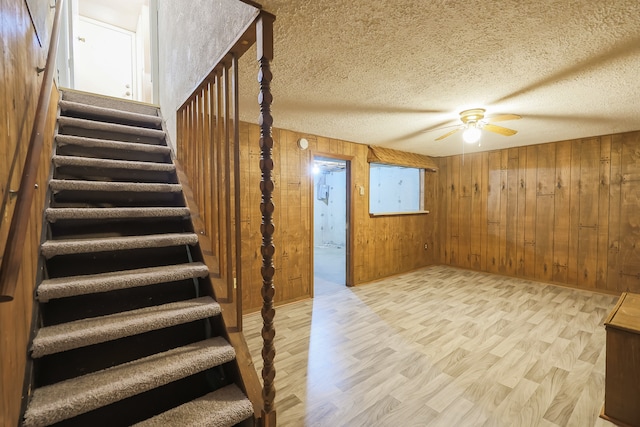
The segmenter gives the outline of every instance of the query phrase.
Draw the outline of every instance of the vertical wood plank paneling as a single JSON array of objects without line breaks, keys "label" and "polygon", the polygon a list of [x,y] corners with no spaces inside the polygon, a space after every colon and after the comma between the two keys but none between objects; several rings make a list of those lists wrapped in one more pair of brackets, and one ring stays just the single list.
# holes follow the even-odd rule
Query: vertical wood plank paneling
[{"label": "vertical wood plank paneling", "polygon": [[460,265],[459,242],[460,210],[459,211],[460,201],[460,180],[461,174],[460,168],[461,156],[453,156],[450,166],[451,174],[450,195],[451,199],[450,204],[450,216],[451,220],[450,241],[450,249],[449,253],[451,265],[457,266]]},{"label": "vertical wood plank paneling", "polygon": [[[6,239],[16,199],[9,197],[8,191],[18,187],[34,117],[38,97],[42,82],[35,69],[45,63],[48,40],[43,42],[44,48],[40,48],[34,32],[28,10],[24,1],[0,0],[0,38],[2,46],[0,57],[0,118],[1,122],[0,143],[0,257],[4,252]],[[0,425],[14,426],[19,424],[22,391],[31,321],[33,298],[42,216],[42,209],[49,170],[51,151],[51,142],[57,109],[58,93],[54,86],[51,95],[44,134],[45,138],[37,176],[38,189],[35,193],[30,213],[29,227],[25,237],[21,269],[13,301],[0,303]]]},{"label": "vertical wood plank paneling", "polygon": [[470,246],[471,242],[472,200],[472,156],[466,156],[465,163],[461,165],[460,173],[459,194],[459,203],[458,207],[459,211],[458,217],[459,221],[458,236],[458,248],[459,254],[458,258],[459,266],[466,268],[471,267],[471,250]]},{"label": "vertical wood plank paneling", "polygon": [[[438,228],[439,221],[438,200],[438,174],[433,172],[425,172],[426,188],[425,209],[431,212],[430,217],[431,226],[426,229],[426,243],[428,243],[428,249],[423,252],[423,258],[413,258],[412,269],[417,268],[422,265],[438,263],[438,238],[436,235]],[[413,219],[414,226],[409,231],[418,239],[420,236],[421,218],[417,216]],[[421,243],[419,240],[415,243],[419,248]],[[412,258],[410,253],[408,253],[409,262]]]},{"label": "vertical wood plank paneling", "polygon": [[[554,282],[582,288],[618,292],[623,291],[640,292],[640,248],[640,224],[637,220],[640,202],[640,131],[621,134],[552,143],[481,153],[481,164],[477,167],[474,155],[467,156],[473,186],[479,179],[487,194],[480,194],[481,204],[471,195],[471,216],[467,215],[463,203],[468,173],[462,167],[446,169],[459,159],[459,155],[440,159],[441,168],[439,181],[440,195],[439,223],[441,252],[438,259],[445,264],[460,265],[462,261],[447,254],[448,236],[456,236],[453,226],[460,231],[460,238],[456,243],[462,252],[468,246],[462,239],[466,229],[465,221],[469,222],[469,254],[475,253],[478,237],[475,233],[477,222],[476,212],[485,215],[480,237],[481,256],[478,264],[471,255],[469,268]],[[460,191],[457,204],[451,189],[458,183]],[[482,171],[478,179],[476,167]],[[446,234],[441,231],[451,226]]]},{"label": "vertical wood plank paneling", "polygon": [[444,251],[445,255],[443,262],[447,264],[451,264],[451,253],[452,247],[451,243],[452,225],[451,211],[452,201],[452,187],[453,183],[452,178],[452,172],[453,157],[449,157],[444,160],[446,173],[445,178],[445,187],[443,191],[445,199],[443,205],[445,209],[443,214],[447,219],[447,225],[445,231]]},{"label": "vertical wood plank paneling", "polygon": [[491,272],[499,272],[500,252],[500,207],[501,203],[500,199],[501,193],[501,154],[497,151],[489,152],[488,163],[488,170],[489,174],[488,179],[487,214],[487,230],[488,234],[487,239],[487,270]]},{"label": "vertical wood plank paneling", "polygon": [[619,257],[620,279],[619,288],[633,292],[640,290],[640,223],[638,219],[640,208],[640,133],[624,134],[622,141],[621,171],[622,175],[621,192],[620,235],[620,250]]},{"label": "vertical wood plank paneling", "polygon": [[[355,227],[355,223],[362,220],[362,218],[366,218],[368,206],[368,179],[364,174],[366,160],[356,148],[352,165],[352,178],[355,184],[352,195],[353,222],[351,228],[354,238],[354,246],[351,252],[354,271],[354,282],[359,283],[366,280],[365,267],[368,263],[368,255],[367,244],[369,236],[365,227]],[[364,194],[360,194],[360,188],[364,190]]]},{"label": "vertical wood plank paneling", "polygon": [[518,217],[516,233],[516,260],[517,258],[516,273],[517,276],[524,277],[525,271],[525,230],[526,200],[527,147],[522,147],[518,149],[518,192],[517,215]]},{"label": "vertical wood plank paneling", "polygon": [[489,154],[485,152],[481,154],[482,169],[481,178],[482,176],[481,188],[482,208],[479,213],[481,218],[481,258],[480,262],[481,268],[484,271],[487,267],[488,227],[488,200],[489,184],[488,180],[489,172]]},{"label": "vertical wood plank paneling", "polygon": [[608,242],[607,283],[607,289],[611,291],[624,290],[619,287],[621,269],[619,264],[621,216],[621,196],[622,174],[622,135],[613,135],[611,143],[610,162],[609,214]]},{"label": "vertical wood plank paneling", "polygon": [[524,246],[523,250],[524,258],[524,269],[523,273],[525,277],[535,278],[535,250],[537,199],[537,190],[536,186],[537,176],[538,146],[529,146],[527,149],[527,159],[525,177],[525,200],[524,233]]},{"label": "vertical wood plank paneling", "polygon": [[579,225],[580,209],[580,200],[579,195],[580,191],[581,171],[581,140],[572,140],[571,163],[570,202],[569,213],[569,242],[567,266],[567,284],[579,285],[578,276]]},{"label": "vertical wood plank paneling", "polygon": [[447,205],[447,181],[446,177],[448,173],[446,159],[438,158],[436,161],[438,165],[439,172],[438,181],[438,191],[436,200],[433,201],[431,207],[438,210],[438,214],[436,224],[439,224],[436,228],[437,244],[436,248],[437,253],[436,258],[438,263],[446,264],[446,244],[445,246],[447,231],[449,225],[449,221],[445,220],[446,216],[450,212],[446,209]]},{"label": "vertical wood plank paneling", "polygon": [[500,208],[499,231],[499,262],[498,271],[503,274],[506,273],[506,263],[507,229],[507,208],[508,186],[507,180],[508,152],[507,150],[500,150]]},{"label": "vertical wood plank paneling", "polygon": [[599,184],[600,166],[600,141],[598,137],[582,140],[581,149],[579,207],[579,230],[578,253],[578,282],[582,287],[595,288],[596,282],[598,219]]},{"label": "vertical wood plank paneling", "polygon": [[[276,144],[272,154],[275,164],[273,176],[276,186],[273,196],[279,223],[283,224],[275,236],[276,256],[274,260],[276,267],[275,280],[278,286],[274,301],[281,303],[298,300],[312,296],[312,267],[309,261],[312,257],[311,200],[313,181],[308,174],[310,155],[317,153],[351,158],[351,174],[353,221],[351,225],[354,243],[351,253],[354,284],[359,284],[423,266],[434,261],[436,240],[435,215],[408,215],[384,217],[370,217],[368,210],[369,178],[369,169],[367,161],[367,146],[274,128],[273,133]],[[260,308],[253,295],[259,295],[260,280],[250,273],[244,271],[252,266],[243,265],[243,305],[248,312]],[[438,208],[436,198],[438,183],[443,183],[439,174],[428,175],[425,180],[426,209],[435,212]],[[243,240],[254,240],[260,236],[254,232],[259,229],[260,223],[251,216],[248,224],[243,226]],[[301,135],[309,140],[312,153],[301,151],[296,144]],[[245,182],[246,177],[252,175],[242,174],[240,186],[244,189],[252,188],[253,181]],[[250,137],[257,125],[247,124],[249,132],[240,132],[241,139]],[[254,242],[243,245],[243,252],[258,245]],[[255,255],[252,249],[249,254],[242,255],[243,262]],[[248,150],[252,145],[243,140],[241,150]],[[359,195],[358,186],[365,186],[365,195]],[[424,249],[425,242],[429,244],[429,249]]]},{"label": "vertical wood plank paneling", "polygon": [[567,283],[567,268],[569,244],[570,208],[571,154],[571,141],[564,141],[556,144],[556,170],[554,206],[553,265],[552,281],[562,283]]},{"label": "vertical wood plank paneling", "polygon": [[[472,173],[471,200],[471,206],[470,215],[471,213],[470,245],[471,267],[475,269],[481,269],[482,265],[481,261],[483,257],[482,252],[482,235],[483,217],[481,213],[485,208],[483,202],[483,173],[482,156],[479,152],[470,156],[471,169]],[[484,222],[486,225],[486,218]]]},{"label": "vertical wood plank paneling", "polygon": [[608,275],[607,271],[608,251],[609,207],[609,194],[611,163],[611,136],[604,136],[600,138],[600,161],[599,186],[598,195],[599,199],[598,204],[597,245],[596,287],[600,289],[606,289]]},{"label": "vertical wood plank paneling", "polygon": [[538,147],[537,178],[537,190],[535,231],[535,279],[547,281],[552,280],[553,270],[554,234],[555,226],[554,221],[555,217],[554,212],[555,180],[555,144],[545,144]]},{"label": "vertical wood plank paneling", "polygon": [[512,275],[516,274],[517,266],[517,227],[519,219],[518,214],[518,193],[519,183],[518,178],[519,148],[514,148],[506,150],[508,154],[507,175],[507,201],[506,224],[506,240],[505,269],[507,274]]}]

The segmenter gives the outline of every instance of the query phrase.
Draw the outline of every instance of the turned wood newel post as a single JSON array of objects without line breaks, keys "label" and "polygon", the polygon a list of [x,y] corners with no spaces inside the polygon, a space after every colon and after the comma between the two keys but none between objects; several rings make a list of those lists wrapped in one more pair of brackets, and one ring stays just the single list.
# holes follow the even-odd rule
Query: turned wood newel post
[{"label": "turned wood newel post", "polygon": [[272,95],[270,89],[272,74],[270,70],[270,62],[273,58],[273,24],[275,17],[263,12],[258,18],[256,24],[257,48],[257,57],[259,64],[258,80],[260,85],[258,100],[260,105],[259,123],[260,127],[260,144],[261,154],[260,167],[262,175],[260,186],[262,197],[260,208],[262,216],[261,230],[262,238],[261,253],[263,261],[261,271],[263,282],[261,292],[263,300],[263,304],[261,312],[263,320],[262,336],[263,340],[262,356],[264,363],[262,372],[263,384],[262,394],[264,403],[262,414],[263,427],[276,427],[275,396],[274,380],[276,372],[274,364],[275,350],[274,344],[275,330],[273,322],[275,314],[273,303],[275,291],[273,280],[275,269],[273,262],[275,247],[273,243],[273,236],[275,229],[272,219],[274,208],[272,197],[274,186],[272,175],[273,166],[272,151],[273,146],[272,129],[273,120],[271,112]]}]

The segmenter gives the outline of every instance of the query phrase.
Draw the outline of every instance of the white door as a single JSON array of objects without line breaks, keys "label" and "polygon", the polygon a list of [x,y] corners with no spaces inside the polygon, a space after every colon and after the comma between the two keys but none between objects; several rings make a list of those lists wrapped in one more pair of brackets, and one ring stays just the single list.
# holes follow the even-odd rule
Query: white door
[{"label": "white door", "polygon": [[135,56],[135,33],[81,16],[77,22],[77,27],[74,32],[75,36],[74,45],[74,88],[78,90],[96,93],[119,98],[132,99],[135,92],[134,84]]}]

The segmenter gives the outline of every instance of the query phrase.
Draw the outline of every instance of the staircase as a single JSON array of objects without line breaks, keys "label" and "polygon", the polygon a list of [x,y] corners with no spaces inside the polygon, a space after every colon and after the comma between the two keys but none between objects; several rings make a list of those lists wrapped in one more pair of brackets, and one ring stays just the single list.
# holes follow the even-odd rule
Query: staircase
[{"label": "staircase", "polygon": [[52,162],[53,175],[49,185],[50,199],[45,213],[46,237],[41,247],[45,278],[37,289],[38,312],[37,329],[30,351],[33,362],[33,381],[22,426],[215,426],[254,425],[253,406],[245,395],[233,347],[226,341],[226,331],[201,254],[177,176],[158,111],[156,107],[63,90]]}]

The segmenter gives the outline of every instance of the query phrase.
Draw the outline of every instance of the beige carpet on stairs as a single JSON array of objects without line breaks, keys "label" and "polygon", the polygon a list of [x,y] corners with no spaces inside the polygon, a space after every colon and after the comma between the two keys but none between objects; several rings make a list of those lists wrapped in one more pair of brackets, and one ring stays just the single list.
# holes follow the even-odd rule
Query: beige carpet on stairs
[{"label": "beige carpet on stairs", "polygon": [[241,390],[236,385],[229,385],[157,416],[136,424],[132,427],[166,427],[170,426],[191,427],[219,427],[232,426],[250,417],[253,413],[253,406],[244,396]]},{"label": "beige carpet on stairs", "polygon": [[60,255],[112,251],[163,247],[185,245],[194,245],[198,243],[198,236],[193,233],[169,233],[165,234],[158,234],[139,236],[118,237],[86,239],[48,240],[41,245],[41,253],[45,258],[49,258]]},{"label": "beige carpet on stairs", "polygon": [[114,150],[131,151],[135,151],[153,153],[170,154],[171,150],[168,146],[160,145],[144,144],[105,139],[92,138],[80,136],[68,135],[56,135],[56,141],[58,146],[73,145],[78,145],[93,148],[105,148]]},{"label": "beige carpet on stairs", "polygon": [[115,290],[144,286],[167,282],[174,282],[186,279],[208,276],[209,272],[207,266],[201,263],[188,263],[157,267],[152,267],[123,271],[119,271],[97,274],[57,278],[44,280],[37,289],[37,297],[40,302],[46,302],[52,299],[95,293],[107,292]]},{"label": "beige carpet on stairs", "polygon": [[25,414],[23,427],[43,427],[118,401],[220,365],[235,359],[235,350],[222,338],[216,337],[165,352],[65,381],[35,389],[29,406]]},{"label": "beige carpet on stairs", "polygon": [[210,297],[206,296],[190,300],[181,301],[124,312],[69,322],[42,328],[38,330],[31,347],[32,357],[38,357],[105,342],[117,339],[207,318],[220,314],[220,305]]}]

